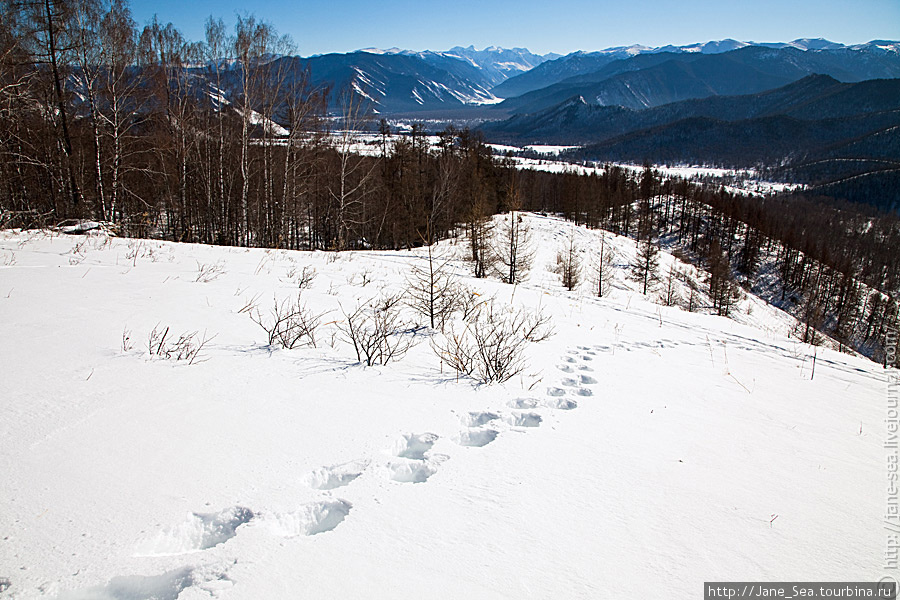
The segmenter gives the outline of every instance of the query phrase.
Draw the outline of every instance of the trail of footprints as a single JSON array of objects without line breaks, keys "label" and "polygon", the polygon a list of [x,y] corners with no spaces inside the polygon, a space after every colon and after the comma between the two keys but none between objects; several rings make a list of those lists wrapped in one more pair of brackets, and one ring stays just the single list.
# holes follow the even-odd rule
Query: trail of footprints
[{"label": "trail of footprints", "polygon": [[[295,511],[280,513],[263,513],[241,506],[234,506],[215,513],[192,513],[181,523],[148,536],[137,545],[135,556],[169,556],[199,552],[219,546],[237,535],[240,527],[252,523],[258,523],[274,535],[281,537],[311,536],[333,530],[349,515],[352,505],[347,501],[329,496],[321,500],[301,505]],[[515,398],[506,403],[510,411],[482,411],[468,412],[460,417],[462,428],[451,440],[462,447],[484,447],[497,439],[504,423],[511,428],[538,428],[544,419],[534,409],[572,410],[578,407],[577,398],[593,396],[590,386],[597,384],[591,365],[600,347],[579,346],[568,351],[557,367],[564,375],[557,386],[548,386],[545,399],[529,397]],[[426,482],[450,456],[433,452],[433,448],[440,438],[437,434],[427,433],[401,435],[389,450],[391,458],[378,469],[391,481],[416,484]],[[301,478],[301,483],[313,489],[328,492],[351,485],[372,466],[371,460],[356,460],[315,469]],[[216,576],[217,581],[227,580],[226,576]]]},{"label": "trail of footprints", "polygon": [[589,387],[598,383],[597,379],[591,374],[594,370],[591,364],[597,355],[597,351],[600,347],[591,348],[586,346],[579,346],[575,349],[568,350],[561,363],[557,365],[557,369],[572,376],[562,378],[560,387],[549,387],[547,391],[548,396],[560,403],[569,402],[575,403],[577,401],[566,398],[568,396],[588,397],[593,396],[593,390]]}]

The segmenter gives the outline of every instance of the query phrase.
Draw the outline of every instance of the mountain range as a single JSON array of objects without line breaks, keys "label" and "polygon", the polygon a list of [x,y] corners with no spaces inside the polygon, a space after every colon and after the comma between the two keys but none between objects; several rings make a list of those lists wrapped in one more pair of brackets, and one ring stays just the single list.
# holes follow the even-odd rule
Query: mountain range
[{"label": "mountain range", "polygon": [[755,93],[787,84],[814,73],[826,74],[845,82],[900,77],[900,42],[877,41],[851,47],[819,39],[805,39],[787,43],[759,44],[726,40],[677,47],[667,46],[654,48],[643,46],[616,47],[596,52],[578,52],[562,56],[553,54],[539,55],[524,49],[456,47],[444,52],[366,49],[344,54],[331,54],[308,57],[280,57],[298,73],[308,69],[312,85],[332,89],[330,108],[338,111],[340,92],[351,89],[367,100],[372,110],[380,115],[426,113],[466,109],[482,118],[499,119],[519,113],[536,112],[581,95],[588,103],[645,108],[685,99],[721,95]]}]

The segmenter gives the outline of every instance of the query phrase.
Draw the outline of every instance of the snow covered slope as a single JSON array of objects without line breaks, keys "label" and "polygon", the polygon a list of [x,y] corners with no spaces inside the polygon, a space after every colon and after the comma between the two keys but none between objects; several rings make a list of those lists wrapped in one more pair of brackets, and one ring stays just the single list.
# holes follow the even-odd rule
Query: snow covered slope
[{"label": "snow covered slope", "polygon": [[[424,250],[335,254],[225,248],[112,238],[0,232],[0,362],[3,366],[0,435],[0,572],[4,598],[250,599],[269,598],[639,598],[655,587],[667,598],[696,598],[704,580],[878,580],[882,570],[887,405],[885,373],[868,361],[819,348],[813,378],[813,349],[784,337],[790,319],[752,298],[744,301],[737,321],[658,306],[634,291],[624,274],[634,242],[606,234],[616,253],[615,290],[606,298],[594,298],[589,276],[577,291],[566,292],[551,269],[558,250],[573,234],[586,263],[596,254],[600,235],[553,218],[528,216],[536,246],[535,265],[523,286],[471,280],[462,261],[456,270],[485,297],[552,315],[556,336],[528,347],[529,368],[506,384],[478,385],[443,368],[424,339],[401,360],[384,366],[361,367],[333,323],[360,301],[401,287],[412,265],[423,262]],[[294,296],[304,267],[317,273],[302,298],[323,317],[316,348],[275,349],[243,309],[255,302],[265,314],[274,299]],[[148,335],[168,328],[170,339],[195,331],[209,340],[193,364],[149,356]],[[444,241],[439,252],[462,254],[462,245]]]}]

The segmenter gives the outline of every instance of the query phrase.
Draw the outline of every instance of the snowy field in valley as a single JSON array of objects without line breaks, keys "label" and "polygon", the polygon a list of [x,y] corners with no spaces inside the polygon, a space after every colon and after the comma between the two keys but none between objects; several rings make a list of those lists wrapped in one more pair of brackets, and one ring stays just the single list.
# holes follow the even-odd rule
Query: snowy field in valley
[{"label": "snowy field in valley", "polygon": [[[30,232],[0,232],[0,360],[3,384],[0,423],[0,597],[81,599],[440,598],[642,598],[650,589],[667,599],[699,598],[703,581],[878,581],[887,537],[881,525],[886,501],[886,373],[871,361],[819,348],[814,350],[787,337],[792,319],[754,298],[744,299],[734,320],[659,305],[640,294],[626,276],[634,242],[606,234],[616,253],[615,289],[605,298],[595,298],[589,270],[601,235],[549,217],[527,217],[537,249],[533,268],[522,286],[472,278],[461,259],[453,267],[479,297],[551,316],[556,335],[526,348],[527,369],[504,384],[481,385],[457,375],[435,355],[424,329],[409,335],[420,341],[403,358],[383,366],[363,367],[336,327],[343,314],[376,295],[401,290],[413,264],[424,265],[425,250],[331,253],[232,248]],[[255,303],[265,316],[274,302],[296,296],[302,269],[317,273],[301,295],[308,308],[323,315],[316,346],[289,350],[273,347],[245,309]],[[193,363],[151,356],[147,341],[153,330],[208,340]],[[575,235],[586,269],[582,286],[567,292],[551,267],[570,235]],[[463,242],[444,241],[437,250],[443,256],[464,256]],[[662,270],[674,259],[663,254]]]}]

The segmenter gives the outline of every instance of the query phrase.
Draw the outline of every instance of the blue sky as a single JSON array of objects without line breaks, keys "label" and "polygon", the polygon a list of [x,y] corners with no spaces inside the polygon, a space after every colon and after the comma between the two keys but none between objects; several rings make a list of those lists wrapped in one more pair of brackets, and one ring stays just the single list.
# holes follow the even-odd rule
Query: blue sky
[{"label": "blue sky", "polygon": [[444,0],[440,2],[401,0],[370,1],[336,0],[313,2],[279,0],[132,0],[132,11],[140,27],[156,13],[162,22],[172,22],[191,40],[202,40],[205,20],[210,14],[224,19],[231,28],[236,14],[252,14],[275,25],[279,33],[292,36],[301,55],[351,51],[367,47],[444,50],[456,45],[526,47],[537,53],[589,50],[638,43],[650,46],[675,45],[728,38],[750,41],[788,41],[803,37],[822,37],[842,43],[859,43],[877,39],[900,40],[900,0],[674,0],[574,0],[533,2],[528,0]]}]

